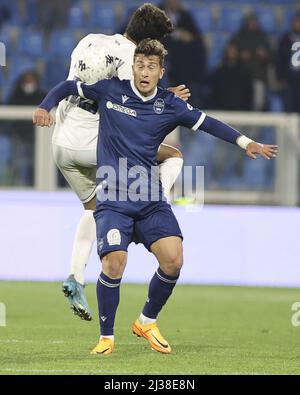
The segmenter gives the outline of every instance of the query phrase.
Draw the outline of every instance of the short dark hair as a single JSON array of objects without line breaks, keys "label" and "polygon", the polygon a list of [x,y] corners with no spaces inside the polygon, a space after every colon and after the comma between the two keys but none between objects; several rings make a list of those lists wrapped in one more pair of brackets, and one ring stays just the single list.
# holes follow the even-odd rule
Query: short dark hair
[{"label": "short dark hair", "polygon": [[163,68],[165,56],[169,53],[168,52],[160,41],[156,40],[148,39],[144,39],[146,40],[141,41],[135,50],[134,57],[135,58],[138,54],[142,54],[148,57],[149,56],[158,56],[160,60],[160,66],[162,66]]},{"label": "short dark hair", "polygon": [[127,36],[138,44],[143,40],[147,38],[155,39],[160,40],[168,34],[174,31],[174,27],[170,19],[169,19],[164,11],[154,5],[149,3],[145,3],[135,11],[131,17],[129,22],[126,28],[125,32]]}]

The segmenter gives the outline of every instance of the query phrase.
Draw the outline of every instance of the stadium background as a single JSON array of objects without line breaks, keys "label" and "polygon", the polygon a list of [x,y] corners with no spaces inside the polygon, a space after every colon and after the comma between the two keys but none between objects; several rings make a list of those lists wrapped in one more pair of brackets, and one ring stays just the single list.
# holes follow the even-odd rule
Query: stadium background
[{"label": "stadium background", "polygon": [[[33,0],[11,2],[1,0],[2,12],[0,38],[6,47],[6,67],[0,67],[2,106],[0,110],[0,147],[1,219],[2,261],[0,279],[56,280],[64,278],[70,256],[70,248],[76,224],[80,216],[81,206],[74,194],[70,192],[53,164],[50,146],[51,132],[33,129],[30,121],[32,108],[7,106],[21,75],[28,70],[34,70],[41,76],[38,96],[66,77],[71,52],[79,39],[90,32],[122,32],[130,14],[141,2],[81,0],[49,3]],[[299,205],[298,152],[296,148],[299,129],[298,114],[284,112],[284,104],[276,85],[267,82],[266,106],[259,112],[227,112],[219,108],[217,114],[250,136],[263,142],[280,144],[280,154],[276,161],[251,160],[241,151],[204,134],[180,130],[173,134],[171,142],[182,150],[186,165],[205,166],[205,204],[203,209],[193,199],[192,191],[185,191],[185,200],[178,201],[183,205],[174,207],[182,225],[185,236],[185,267],[180,281],[187,283],[197,283],[296,286],[300,284],[297,241],[298,208],[285,207]],[[194,20],[204,45],[205,70],[202,92],[209,92],[210,76],[222,62],[224,49],[241,27],[245,15],[255,14],[269,44],[271,53],[269,69],[275,71],[279,40],[283,34],[291,29],[292,18],[298,10],[295,2],[288,0],[264,1],[222,1],[206,2],[190,0],[181,3]],[[125,282],[145,282],[151,276],[153,265],[140,266],[140,262],[154,260],[140,247],[133,246]],[[88,269],[87,280],[93,282],[99,271],[95,252]],[[197,86],[190,103],[198,102],[206,109],[210,105],[203,95],[197,95]],[[269,250],[266,259],[252,259],[247,251],[249,243],[258,257],[263,249]],[[184,205],[186,201],[195,203],[194,211]],[[202,61],[194,53],[188,62]],[[11,222],[11,214],[19,223]],[[36,240],[35,249],[29,246]],[[273,206],[263,210],[262,205]],[[53,12],[59,13],[53,19]],[[21,264],[25,258],[27,265]]]},{"label": "stadium background", "polygon": [[[160,316],[160,325],[174,349],[174,353],[162,363],[161,356],[150,352],[144,343],[133,342],[129,328],[140,309],[156,264],[152,256],[141,247],[132,246],[125,274],[116,328],[118,342],[112,358],[97,360],[87,354],[95,342],[98,331],[96,318],[90,323],[80,321],[68,312],[68,305],[60,292],[61,282],[68,273],[72,241],[82,208],[77,198],[66,186],[53,164],[51,152],[51,131],[32,127],[30,119],[34,107],[9,104],[19,77],[28,70],[36,70],[40,77],[40,92],[46,91],[67,75],[70,53],[80,38],[90,32],[113,33],[122,29],[130,12],[142,2],[136,1],[65,0],[55,1],[31,0],[0,0],[0,40],[6,47],[6,67],[0,67],[0,241],[0,374],[227,374],[299,373],[299,323],[293,314],[297,309],[294,304],[298,299],[300,281],[298,229],[300,216],[298,166],[299,114],[287,112],[276,78],[276,56],[281,36],[290,29],[292,17],[297,10],[297,2],[288,0],[214,1],[187,0],[182,2],[194,19],[201,32],[206,50],[207,77],[200,86],[193,86],[192,105],[197,99],[204,109],[244,131],[247,135],[263,142],[280,144],[280,153],[276,161],[250,160],[238,149],[204,135],[181,130],[175,131],[171,141],[183,151],[186,165],[205,166],[205,206],[200,207],[191,190],[173,207],[185,235],[185,263],[180,281],[167,307]],[[226,44],[239,29],[243,16],[254,11],[269,42],[272,53],[270,64],[266,100],[260,111],[229,111],[221,106],[215,108],[208,99],[211,91],[210,76],[221,62]],[[99,273],[98,258],[94,252],[87,270],[87,296],[95,316],[97,311],[94,285]],[[60,7],[61,14],[52,14],[52,4]]]}]

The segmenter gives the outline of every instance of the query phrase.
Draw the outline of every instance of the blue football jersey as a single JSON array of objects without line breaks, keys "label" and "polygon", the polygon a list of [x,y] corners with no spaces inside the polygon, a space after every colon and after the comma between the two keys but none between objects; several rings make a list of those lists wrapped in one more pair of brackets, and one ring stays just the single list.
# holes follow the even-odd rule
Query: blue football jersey
[{"label": "blue football jersey", "polygon": [[[100,115],[98,146],[97,156],[98,172],[97,177],[99,182],[114,190],[113,180],[118,191],[128,190],[137,178],[148,188],[148,199],[152,188],[156,187],[161,193],[162,189],[158,176],[158,170],[156,156],[160,145],[168,134],[180,125],[195,130],[200,127],[206,116],[205,114],[165,89],[157,88],[151,97],[144,97],[138,92],[133,81],[114,79],[104,80],[92,85],[77,82],[78,95],[98,102]],[[105,176],[103,169],[107,171],[106,176],[113,168],[116,175],[116,181],[113,176],[109,177]],[[153,173],[152,184],[150,177]],[[124,176],[127,171],[128,177]]]}]

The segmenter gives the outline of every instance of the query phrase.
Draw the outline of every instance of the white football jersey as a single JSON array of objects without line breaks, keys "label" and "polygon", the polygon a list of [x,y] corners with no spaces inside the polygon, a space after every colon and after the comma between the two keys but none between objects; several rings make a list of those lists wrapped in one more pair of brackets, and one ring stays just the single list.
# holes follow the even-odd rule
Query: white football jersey
[{"label": "white football jersey", "polygon": [[[90,150],[95,148],[97,144],[99,120],[99,113],[93,114],[77,106],[78,102],[81,98],[68,98],[61,101],[58,106],[56,113],[56,124],[52,139],[54,144],[74,150]],[[129,40],[122,35],[116,34],[111,36],[100,34],[89,34],[81,40],[73,51],[71,58],[71,63],[69,73],[67,80],[73,80],[76,76],[76,61],[80,55],[80,51],[92,44],[103,45],[110,51],[110,55],[115,58],[117,69],[117,76],[121,79],[132,79],[132,68],[134,52],[136,47],[134,43]]]}]

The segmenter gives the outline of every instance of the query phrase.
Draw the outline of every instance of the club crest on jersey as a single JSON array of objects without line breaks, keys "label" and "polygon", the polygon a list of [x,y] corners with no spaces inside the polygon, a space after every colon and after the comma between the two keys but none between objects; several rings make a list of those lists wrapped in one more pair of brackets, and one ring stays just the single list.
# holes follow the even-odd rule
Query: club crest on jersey
[{"label": "club crest on jersey", "polygon": [[137,115],[136,111],[131,109],[127,107],[122,106],[118,104],[112,103],[111,101],[107,101],[106,104],[107,109],[111,110],[111,109],[122,113],[127,114],[127,115],[136,117]]},{"label": "club crest on jersey", "polygon": [[128,96],[124,95],[122,95],[122,102],[124,105],[129,98]]},{"label": "club crest on jersey", "polygon": [[163,99],[157,99],[154,104],[153,107],[156,114],[162,114],[164,110],[165,107],[165,103]]},{"label": "club crest on jersey", "polygon": [[119,230],[117,229],[111,229],[107,234],[107,239],[108,243],[110,246],[115,245],[120,245],[121,243],[121,235]]}]

